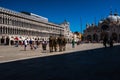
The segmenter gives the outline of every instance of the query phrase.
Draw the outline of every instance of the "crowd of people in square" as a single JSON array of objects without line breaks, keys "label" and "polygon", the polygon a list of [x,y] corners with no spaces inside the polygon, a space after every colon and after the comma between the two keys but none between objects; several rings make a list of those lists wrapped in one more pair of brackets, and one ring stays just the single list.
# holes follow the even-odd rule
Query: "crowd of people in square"
[{"label": "crowd of people in square", "polygon": [[60,51],[58,52],[65,51],[66,50],[66,46],[67,42],[66,38],[63,36],[56,37],[54,36],[50,36],[49,41],[45,41],[43,38],[42,41],[38,42],[40,41],[32,41],[32,39],[29,40],[29,41],[26,39],[23,41],[24,47],[25,52],[28,45],[29,44],[31,50],[36,49],[38,48],[41,43],[43,51],[46,51],[47,50],[47,46],[49,46],[49,51],[51,52],[55,52]]},{"label": "crowd of people in square", "polygon": [[[66,45],[68,42],[66,38],[62,35],[58,36],[60,37],[52,36],[51,37],[50,35],[49,40],[42,39],[41,41],[38,39],[34,40],[30,38],[28,41],[28,38],[27,38],[22,41],[20,41],[16,39],[14,42],[15,47],[18,47],[19,45],[23,46],[24,44],[24,50],[25,52],[28,48],[28,45],[30,50],[35,50],[40,47],[40,44],[43,51],[49,50],[49,52],[55,52],[59,51],[59,52],[67,50],[66,49]],[[103,36],[103,46],[107,47],[109,45],[111,47],[113,47],[113,42],[114,44],[113,39],[111,36],[109,40],[107,36]],[[2,37],[1,40],[1,44],[4,45],[9,45],[9,41],[11,44],[11,46],[13,42],[10,42],[10,41],[9,37],[6,37],[6,42]],[[71,42],[69,43],[71,43],[71,47],[74,48],[75,48],[76,43],[78,46],[80,43],[81,42],[76,42],[74,38],[73,38]]]},{"label": "crowd of people in square", "polygon": [[103,37],[103,44],[106,49],[107,45],[107,43],[110,47],[114,47],[113,46],[114,41],[113,43],[113,39],[112,35],[109,39],[106,35],[104,36]]},{"label": "crowd of people in square", "polygon": [[21,46],[25,48],[23,48],[25,51],[29,49],[32,50],[34,50],[40,47],[40,45],[43,51],[50,49],[49,50],[49,52],[55,52],[60,51],[58,52],[65,51],[66,50],[66,46],[67,42],[66,38],[62,35],[61,35],[57,37],[55,36],[51,36],[50,35],[49,40],[41,39],[43,40],[35,39],[29,38],[31,39],[25,38],[24,40],[20,40],[16,38],[14,40],[10,40],[10,39],[8,36],[7,38],[3,37],[1,39],[1,45],[9,45],[17,47]]}]

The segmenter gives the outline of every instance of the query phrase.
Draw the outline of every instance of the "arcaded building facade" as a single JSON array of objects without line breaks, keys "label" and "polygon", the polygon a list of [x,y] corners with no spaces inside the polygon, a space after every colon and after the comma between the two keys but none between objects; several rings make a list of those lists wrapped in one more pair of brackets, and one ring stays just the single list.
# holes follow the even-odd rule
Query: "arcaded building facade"
[{"label": "arcaded building facade", "polygon": [[[2,39],[2,41],[0,43],[5,43],[8,38],[11,40],[16,40],[14,39],[23,40],[27,38],[29,40],[30,38],[34,40],[40,40],[45,39],[43,40],[48,40],[49,36],[55,36],[64,35],[66,30],[65,29],[66,25],[65,22],[63,26],[63,24],[56,24],[49,22],[47,18],[31,13],[23,12],[18,12],[4,8],[0,7],[0,39]],[[68,27],[70,26],[68,25],[67,25]],[[3,40],[4,38],[4,42]]]},{"label": "arcaded building facade", "polygon": [[109,40],[111,36],[115,42],[120,42],[120,16],[116,13],[112,14],[112,11],[109,16],[107,18],[103,19],[101,21],[100,20],[98,25],[91,24],[93,25],[91,25],[87,24],[86,26],[86,30],[84,30],[84,40],[91,41],[97,41],[98,42],[102,40],[105,35],[106,35]]}]

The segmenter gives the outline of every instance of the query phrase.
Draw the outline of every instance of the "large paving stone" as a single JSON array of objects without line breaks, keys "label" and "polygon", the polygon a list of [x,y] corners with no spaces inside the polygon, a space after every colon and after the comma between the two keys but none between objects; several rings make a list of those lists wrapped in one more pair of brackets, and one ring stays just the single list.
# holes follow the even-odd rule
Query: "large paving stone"
[{"label": "large paving stone", "polygon": [[29,59],[17,61],[9,62],[0,64],[0,80],[120,80],[120,46],[114,46],[116,47],[101,48],[89,50],[80,51],[72,52],[68,54],[62,54],[49,56],[36,58]]}]

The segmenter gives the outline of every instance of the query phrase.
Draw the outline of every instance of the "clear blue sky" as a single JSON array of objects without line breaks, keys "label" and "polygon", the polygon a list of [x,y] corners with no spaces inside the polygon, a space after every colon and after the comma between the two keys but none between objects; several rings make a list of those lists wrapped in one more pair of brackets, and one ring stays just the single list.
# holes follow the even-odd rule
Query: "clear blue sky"
[{"label": "clear blue sky", "polygon": [[92,23],[96,21],[96,23],[103,17],[107,17],[109,15],[110,11],[110,9],[114,12],[116,8],[117,10],[117,12],[120,13],[120,0],[0,0],[0,6],[3,7],[17,11],[25,11],[34,13],[44,17],[46,17],[48,18],[50,22],[59,23],[63,22],[65,19],[70,22],[70,28],[72,32],[77,31],[81,32],[81,28],[80,27],[82,23],[82,29],[83,31],[86,27],[86,23]]}]

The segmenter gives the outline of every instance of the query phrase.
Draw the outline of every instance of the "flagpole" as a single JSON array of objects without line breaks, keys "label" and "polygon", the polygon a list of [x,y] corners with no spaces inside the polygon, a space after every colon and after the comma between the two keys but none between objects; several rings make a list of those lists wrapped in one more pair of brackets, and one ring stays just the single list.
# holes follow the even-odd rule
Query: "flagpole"
[{"label": "flagpole", "polygon": [[82,33],[82,18],[80,16],[80,23],[81,35]]},{"label": "flagpole", "polygon": [[94,18],[95,22],[95,27],[96,25],[96,17]]}]

